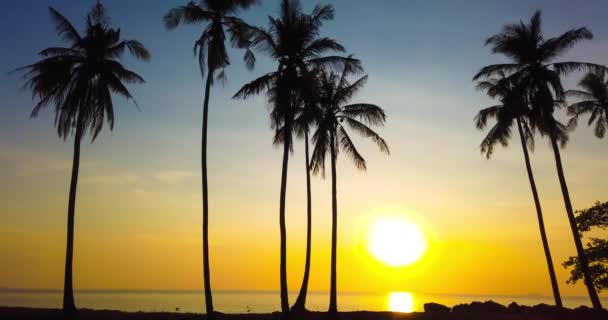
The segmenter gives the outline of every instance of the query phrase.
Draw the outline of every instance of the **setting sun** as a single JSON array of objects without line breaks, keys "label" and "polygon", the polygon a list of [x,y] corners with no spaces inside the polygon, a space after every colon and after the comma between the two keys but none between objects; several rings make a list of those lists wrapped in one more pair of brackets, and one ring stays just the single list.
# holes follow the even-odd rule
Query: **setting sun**
[{"label": "setting sun", "polygon": [[419,260],[425,252],[427,248],[425,237],[418,226],[409,222],[402,218],[382,218],[375,221],[370,228],[368,243],[368,250],[373,257],[389,266],[395,267],[399,267],[411,264]]}]

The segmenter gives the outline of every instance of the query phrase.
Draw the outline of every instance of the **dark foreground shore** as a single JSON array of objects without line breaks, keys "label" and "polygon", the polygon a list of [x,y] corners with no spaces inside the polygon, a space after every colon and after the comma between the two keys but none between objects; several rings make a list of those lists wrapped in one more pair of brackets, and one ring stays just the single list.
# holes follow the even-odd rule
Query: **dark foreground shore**
[{"label": "dark foreground shore", "polygon": [[[475,303],[469,304],[462,304],[450,309],[440,305],[430,304],[426,312],[401,313],[391,312],[372,312],[366,311],[340,312],[337,317],[330,317],[326,312],[309,312],[291,315],[290,319],[297,320],[301,319],[322,320],[330,319],[351,320],[502,320],[608,320],[608,311],[598,312],[585,307],[574,309],[563,309],[559,310],[553,306],[541,305],[530,307],[516,305],[504,306],[491,302]],[[204,314],[159,312],[128,312],[105,310],[80,309],[77,316],[77,320],[202,320],[206,318]],[[11,307],[0,307],[0,320],[60,320],[64,319],[62,311],[58,309],[24,308]],[[227,314],[217,313],[216,320],[278,320],[282,315],[278,312],[267,314]]]}]

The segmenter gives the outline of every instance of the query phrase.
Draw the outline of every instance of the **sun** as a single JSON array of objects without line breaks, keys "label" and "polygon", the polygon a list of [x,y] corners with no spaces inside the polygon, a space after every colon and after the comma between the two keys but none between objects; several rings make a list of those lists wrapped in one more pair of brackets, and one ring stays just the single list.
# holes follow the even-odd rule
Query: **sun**
[{"label": "sun", "polygon": [[368,241],[368,251],[373,257],[387,265],[393,267],[400,267],[412,264],[420,259],[427,249],[427,244],[424,236],[419,227],[402,218],[381,218],[373,222],[371,226]]}]

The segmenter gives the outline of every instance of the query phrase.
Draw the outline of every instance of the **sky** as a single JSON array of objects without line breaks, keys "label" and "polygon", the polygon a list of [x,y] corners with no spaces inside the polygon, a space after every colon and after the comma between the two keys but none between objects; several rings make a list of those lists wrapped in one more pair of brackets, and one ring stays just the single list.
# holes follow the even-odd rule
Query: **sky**
[{"label": "sky", "polygon": [[[374,1],[328,0],[336,9],[335,19],[323,25],[323,35],[333,37],[363,61],[369,81],[352,102],[371,102],[383,107],[388,115],[386,126],[379,130],[391,148],[390,156],[383,155],[368,141],[358,138],[355,142],[368,161],[368,170],[360,173],[346,157],[338,158],[338,290],[343,291],[406,291],[432,293],[548,295],[552,294],[518,136],[508,148],[498,148],[489,161],[479,153],[483,133],[474,128],[473,117],[479,109],[494,103],[475,89],[471,78],[481,66],[505,61],[482,45],[485,38],[499,31],[504,24],[529,19],[536,9],[542,9],[544,34],[549,37],[574,27],[588,26],[596,37],[573,48],[562,58],[605,64],[608,51],[608,22],[603,14],[608,8],[604,1],[586,1],[584,6],[572,1]],[[139,39],[153,54],[148,63],[126,58],[123,63],[146,78],[146,84],[129,87],[139,106],[115,97],[116,123],[112,133],[106,128],[94,143],[83,141],[77,201],[74,264],[75,289],[202,289],[200,155],[201,109],[204,86],[191,49],[201,27],[185,27],[167,32],[160,20],[167,10],[186,1],[104,1],[114,25],[119,26],[124,37]],[[94,1],[21,1],[0,2],[0,37],[5,45],[0,52],[0,253],[0,288],[62,288],[63,278],[67,203],[72,156],[72,137],[64,141],[57,136],[50,109],[29,120],[34,102],[19,76],[8,71],[36,61],[40,49],[60,44],[47,13],[50,4],[82,30],[85,15]],[[241,102],[230,98],[241,85],[275,68],[275,63],[259,54],[255,70],[246,71],[239,51],[231,50],[232,64],[227,70],[228,81],[212,89],[209,118],[210,253],[213,289],[228,290],[277,290],[279,286],[279,241],[278,208],[282,149],[273,147],[267,106],[262,96]],[[560,264],[575,253],[549,143],[539,137],[532,159],[560,288],[563,295],[585,295],[585,286],[565,284],[569,273]],[[561,154],[574,207],[581,210],[606,197],[608,170],[606,141],[595,138],[588,127],[581,124]],[[373,259],[366,250],[369,226],[381,217],[401,217],[419,226],[428,240],[428,250],[419,262],[400,268],[389,267]],[[302,142],[298,142],[290,159],[287,191],[288,289],[298,291],[304,267],[306,212],[305,168]],[[329,178],[313,177],[313,247],[310,290],[329,290],[331,191]],[[278,10],[278,1],[262,0],[262,4],[241,15],[250,24],[263,26]],[[566,87],[573,88],[581,74],[563,79]],[[303,1],[308,12],[317,1]]]}]

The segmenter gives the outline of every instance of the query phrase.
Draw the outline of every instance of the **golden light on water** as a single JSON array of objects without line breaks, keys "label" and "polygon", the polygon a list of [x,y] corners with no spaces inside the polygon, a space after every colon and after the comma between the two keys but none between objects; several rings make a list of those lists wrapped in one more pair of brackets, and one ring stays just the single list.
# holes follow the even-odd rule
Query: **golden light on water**
[{"label": "golden light on water", "polygon": [[414,300],[412,294],[408,292],[391,292],[388,297],[388,307],[389,311],[396,312],[414,312]]},{"label": "golden light on water", "polygon": [[402,218],[395,218],[381,218],[373,222],[370,231],[368,241],[368,250],[373,257],[389,266],[395,267],[399,267],[411,264],[419,260],[423,255],[427,249],[427,245],[426,240],[421,230],[417,225],[413,224]]}]

